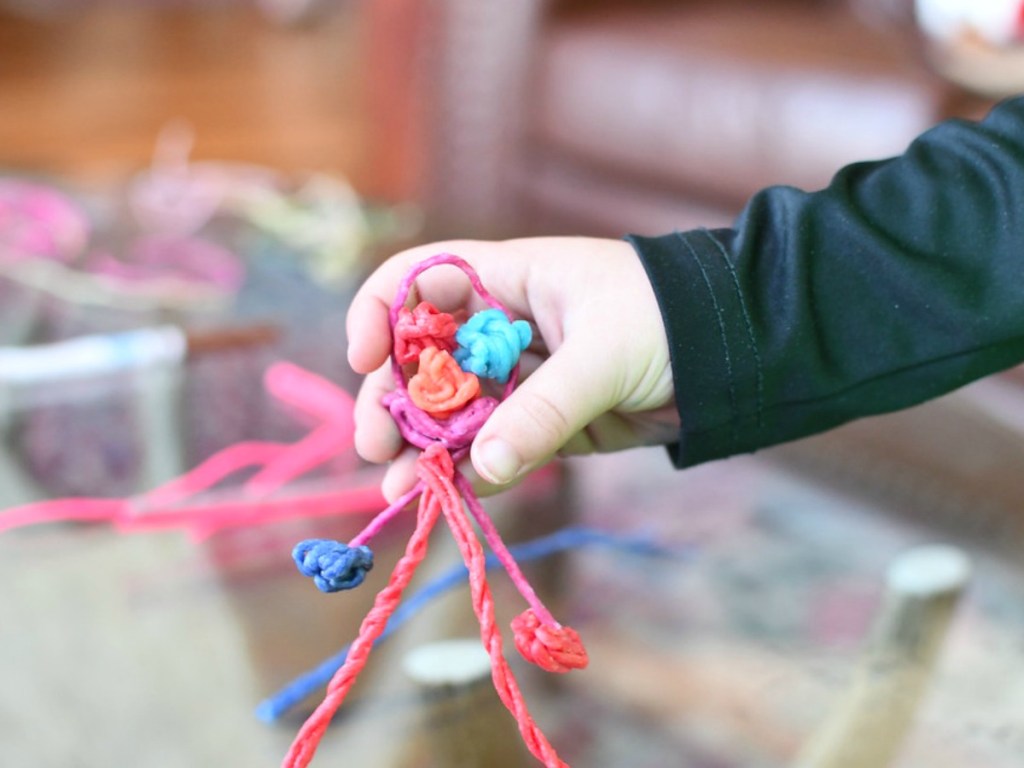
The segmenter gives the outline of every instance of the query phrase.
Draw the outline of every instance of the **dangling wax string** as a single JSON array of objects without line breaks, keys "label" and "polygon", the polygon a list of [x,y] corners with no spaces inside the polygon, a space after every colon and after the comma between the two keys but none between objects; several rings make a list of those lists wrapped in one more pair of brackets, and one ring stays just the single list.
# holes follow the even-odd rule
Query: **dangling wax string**
[{"label": "dangling wax string", "polygon": [[416,527],[408,543],[404,554],[395,566],[388,584],[377,595],[373,606],[361,624],[358,636],[352,645],[345,662],[330,681],[324,700],[302,726],[282,764],[286,768],[294,768],[308,765],[328,725],[364,666],[374,643],[383,631],[390,615],[394,612],[402,593],[414,575],[416,567],[426,555],[430,533],[441,511],[440,500],[426,489],[420,498]]},{"label": "dangling wax string", "polygon": [[473,608],[478,618],[483,646],[491,658],[493,684],[501,701],[517,720],[520,733],[530,752],[549,768],[560,768],[565,765],[534,721],[528,710],[516,680],[504,657],[502,637],[496,626],[493,598],[486,577],[485,560],[482,547],[464,510],[459,493],[454,484],[454,467],[451,457],[445,449],[432,446],[425,451],[420,475],[429,490],[440,499],[442,510],[469,571],[469,581]]},{"label": "dangling wax string", "polygon": [[[508,547],[508,553],[520,563],[538,560],[568,550],[599,547],[634,555],[683,559],[691,555],[692,547],[669,548],[655,542],[650,536],[617,534],[590,528],[573,526],[565,528],[542,537]],[[255,712],[257,717],[266,722],[273,722],[329,681],[346,660],[350,645],[326,659],[314,668],[299,676],[259,704]],[[378,638],[375,645],[383,642],[424,609],[436,598],[465,583],[469,572],[465,565],[456,565],[440,575],[403,601],[389,619],[386,628]],[[490,570],[503,565],[494,553],[488,553],[485,560],[486,568]]]},{"label": "dangling wax string", "polygon": [[463,495],[470,510],[495,556],[504,567],[513,583],[531,608],[548,623],[555,624],[555,620],[537,596],[535,591],[523,574],[516,560],[504,543],[492,521],[474,494],[470,484],[461,473],[456,472],[455,484]]},{"label": "dangling wax string", "polygon": [[[531,588],[465,479],[455,470],[455,463],[467,455],[473,438],[499,401],[480,395],[479,375],[505,385],[501,397],[509,396],[517,383],[519,354],[530,344],[531,330],[523,321],[513,321],[502,305],[484,288],[476,272],[463,260],[450,254],[439,254],[413,266],[403,279],[389,313],[393,342],[392,367],[396,389],[383,399],[405,441],[424,450],[416,464],[419,482],[404,498],[420,495],[417,537],[443,513],[468,570],[473,608],[480,623],[482,641],[491,661],[493,682],[502,702],[517,720],[521,736],[532,754],[549,768],[565,765],[532,718],[502,651],[502,637],[495,624],[493,599],[486,578],[486,558],[469,516],[475,517],[498,560],[505,566],[529,607],[513,623],[516,645],[525,658],[547,670],[562,672],[586,666],[587,656],[577,632],[556,622]],[[285,768],[301,768],[308,765],[325,730],[363,666],[372,645],[382,632],[421,557],[402,558],[364,623],[345,660],[328,685],[327,696],[300,731],[285,760]],[[416,277],[429,268],[447,264],[460,268],[489,309],[481,322],[470,319],[470,334],[462,336],[469,349],[455,349],[468,371],[462,371],[450,352],[451,317],[422,302],[411,312],[404,306]],[[372,556],[358,551],[401,507],[391,505],[350,544],[313,540],[301,543],[294,554],[299,568],[328,592],[356,585],[372,562]],[[406,384],[401,360],[411,361],[415,351],[418,369]]]},{"label": "dangling wax string", "polygon": [[493,523],[474,494],[468,480],[456,472],[456,484],[464,496],[469,509],[495,554],[505,567],[511,579],[528,604],[528,609],[513,620],[512,627],[516,648],[524,659],[550,672],[561,673],[585,667],[589,658],[576,631],[558,623],[540,600],[502,540]]}]

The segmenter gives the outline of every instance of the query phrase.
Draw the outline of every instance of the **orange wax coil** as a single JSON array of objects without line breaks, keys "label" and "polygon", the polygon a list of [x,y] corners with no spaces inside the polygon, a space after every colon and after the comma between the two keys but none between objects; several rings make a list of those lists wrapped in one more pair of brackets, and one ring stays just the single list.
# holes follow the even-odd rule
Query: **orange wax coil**
[{"label": "orange wax coil", "polygon": [[418,371],[408,381],[408,390],[410,398],[417,407],[437,418],[446,418],[480,394],[480,385],[478,377],[474,374],[463,371],[449,352],[429,346],[420,353]]}]

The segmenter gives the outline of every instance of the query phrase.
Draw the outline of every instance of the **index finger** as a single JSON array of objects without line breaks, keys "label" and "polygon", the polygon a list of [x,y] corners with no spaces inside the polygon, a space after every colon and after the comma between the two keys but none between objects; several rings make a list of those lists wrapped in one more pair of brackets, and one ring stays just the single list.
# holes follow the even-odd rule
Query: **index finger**
[{"label": "index finger", "polygon": [[[492,279],[498,276],[497,263],[501,265],[502,286],[507,289],[509,266],[516,261],[497,256],[496,251],[505,250],[502,243],[474,241],[450,241],[416,247],[396,255],[383,264],[366,280],[353,299],[347,315],[346,327],[349,341],[348,358],[353,370],[364,374],[375,370],[386,361],[391,349],[389,311],[403,279],[413,265],[437,253],[451,253],[465,259],[480,275],[486,286],[489,282],[487,273],[493,272]],[[473,311],[484,307],[466,279],[451,279],[457,267],[441,266],[422,273],[416,278],[415,287],[419,300],[428,301],[442,311],[453,311],[464,308]],[[509,295],[506,289],[500,299],[522,307],[525,301]]]}]

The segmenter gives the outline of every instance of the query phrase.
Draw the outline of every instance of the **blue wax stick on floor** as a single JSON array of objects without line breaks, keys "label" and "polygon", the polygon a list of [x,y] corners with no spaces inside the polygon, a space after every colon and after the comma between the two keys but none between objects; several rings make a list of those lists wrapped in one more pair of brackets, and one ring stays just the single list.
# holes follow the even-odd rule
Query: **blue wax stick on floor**
[{"label": "blue wax stick on floor", "polygon": [[[691,554],[691,549],[673,549],[656,543],[644,536],[615,534],[584,527],[568,527],[542,537],[509,547],[509,551],[519,563],[540,559],[566,550],[594,546],[603,546],[628,553],[646,556],[681,558]],[[337,654],[326,659],[316,667],[299,676],[276,693],[259,704],[255,711],[257,717],[265,722],[273,722],[320,687],[326,685],[334,674],[345,662],[350,646],[346,646]],[[468,571],[464,565],[458,565],[445,572],[412,595],[395,610],[375,645],[384,641],[437,597],[467,581]],[[501,566],[496,556],[489,552],[486,557],[486,568],[491,569]]]}]

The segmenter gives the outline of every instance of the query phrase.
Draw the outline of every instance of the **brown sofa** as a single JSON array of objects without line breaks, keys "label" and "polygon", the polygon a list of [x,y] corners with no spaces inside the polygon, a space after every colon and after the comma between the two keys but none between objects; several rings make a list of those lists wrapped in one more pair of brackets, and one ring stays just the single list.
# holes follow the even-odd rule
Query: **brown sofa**
[{"label": "brown sofa", "polygon": [[819,188],[845,163],[899,153],[914,136],[947,115],[978,115],[987,105],[943,81],[925,66],[905,0],[686,0],[682,2],[545,2],[541,0],[402,0],[369,4],[377,126],[379,165],[398,179],[398,187],[424,203],[435,232],[465,234],[564,232],[613,235],[728,223],[752,192],[771,183]]}]

